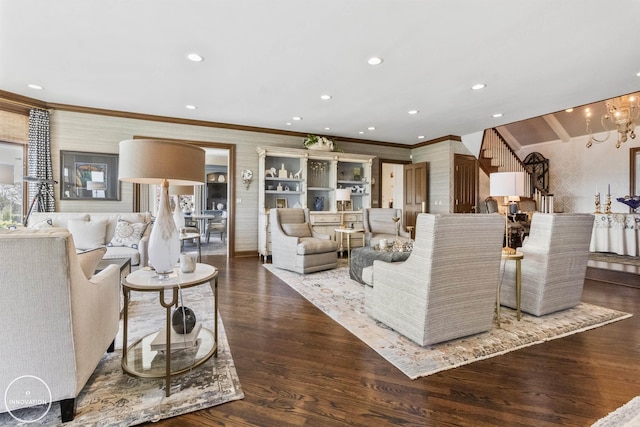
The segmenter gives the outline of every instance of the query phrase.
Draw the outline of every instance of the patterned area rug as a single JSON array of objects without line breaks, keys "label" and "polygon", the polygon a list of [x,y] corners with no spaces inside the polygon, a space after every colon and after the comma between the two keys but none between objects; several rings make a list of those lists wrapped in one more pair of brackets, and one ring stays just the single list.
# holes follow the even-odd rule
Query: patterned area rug
[{"label": "patterned area rug", "polygon": [[413,379],[503,354],[529,346],[591,329],[630,317],[630,314],[584,303],[571,309],[541,317],[523,314],[521,321],[517,321],[515,310],[503,307],[501,311],[501,328],[494,327],[491,331],[431,346],[421,347],[367,315],[364,310],[363,286],[349,278],[348,270],[344,265],[332,270],[304,275],[275,268],[272,264],[263,264],[266,268],[377,352],[409,377]]},{"label": "patterned area rug", "polygon": [[[171,397],[165,397],[164,380],[136,378],[123,373],[121,366],[122,344],[122,319],[116,343],[116,351],[104,356],[78,397],[76,418],[63,426],[127,426],[172,417],[240,399],[244,397],[233,361],[222,321],[218,317],[219,344],[218,357],[213,357],[192,371],[172,379]],[[129,313],[129,343],[158,330],[165,324],[165,310],[159,305],[157,293],[133,293]],[[183,290],[184,305],[195,311],[197,319],[209,328],[213,329],[213,310],[212,293],[209,286],[204,285]],[[61,425],[59,404],[54,403],[44,417],[38,421],[38,425]],[[23,420],[35,420],[41,416],[47,408],[37,407],[15,411],[14,415]],[[1,413],[0,425],[16,425],[16,420],[8,413]]]},{"label": "patterned area rug", "polygon": [[640,396],[633,399],[623,406],[593,424],[592,427],[635,427],[640,426]]}]

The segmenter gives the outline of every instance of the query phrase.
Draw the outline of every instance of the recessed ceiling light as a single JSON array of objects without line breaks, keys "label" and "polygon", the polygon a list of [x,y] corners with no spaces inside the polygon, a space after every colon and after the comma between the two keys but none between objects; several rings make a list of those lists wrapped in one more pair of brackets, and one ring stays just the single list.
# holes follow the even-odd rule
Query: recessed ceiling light
[{"label": "recessed ceiling light", "polygon": [[367,128],[369,129],[367,130],[371,130],[372,131],[376,129],[375,127],[371,126]]},{"label": "recessed ceiling light", "polygon": [[471,87],[474,90],[478,90],[486,88],[486,84],[478,83],[480,84],[476,84]]},{"label": "recessed ceiling light", "polygon": [[293,124],[291,122],[287,122],[285,123],[287,126],[291,126]]},{"label": "recessed ceiling light", "polygon": [[379,57],[372,57],[368,60],[368,64],[371,65],[380,65],[383,61],[383,59]]},{"label": "recessed ceiling light", "polygon": [[328,127],[325,127],[324,130],[329,130],[332,128]]},{"label": "recessed ceiling light", "polygon": [[332,96],[327,94],[323,94],[325,95],[321,95],[320,98],[323,100],[328,100],[332,99]]},{"label": "recessed ceiling light", "polygon": [[43,88],[44,87],[36,84],[28,84],[27,86],[32,89],[38,90],[42,90]]},{"label": "recessed ceiling light", "polygon": [[564,111],[568,113],[573,112],[573,108],[569,108]]},{"label": "recessed ceiling light", "polygon": [[423,139],[426,137],[424,135],[420,135],[419,137],[418,135],[418,139]]},{"label": "recessed ceiling light", "polygon": [[186,55],[188,59],[194,62],[200,62],[204,61],[204,57],[196,53],[190,53]]},{"label": "recessed ceiling light", "polygon": [[302,120],[302,117],[296,116],[292,118],[294,121],[298,121]]},{"label": "recessed ceiling light", "polygon": [[413,115],[415,115],[419,113],[419,111],[417,110],[410,110],[409,109],[408,114]]},{"label": "recessed ceiling light", "polygon": [[503,116],[503,114],[501,113],[496,113],[491,116],[494,118],[499,118]]},{"label": "recessed ceiling light", "polygon": [[363,131],[359,131],[358,133],[362,135],[362,134],[366,133]]},{"label": "recessed ceiling light", "polygon": [[639,77],[640,77],[640,72],[636,73],[636,76]]},{"label": "recessed ceiling light", "polygon": [[185,107],[190,110],[194,110],[198,108],[194,105],[186,105]]}]

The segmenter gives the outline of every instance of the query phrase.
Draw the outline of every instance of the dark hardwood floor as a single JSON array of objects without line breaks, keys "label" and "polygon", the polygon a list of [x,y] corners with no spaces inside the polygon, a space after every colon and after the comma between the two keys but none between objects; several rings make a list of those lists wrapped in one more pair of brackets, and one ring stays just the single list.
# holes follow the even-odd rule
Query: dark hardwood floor
[{"label": "dark hardwood floor", "polygon": [[245,395],[244,399],[152,424],[158,426],[380,426],[387,425],[434,426],[589,426],[640,393],[640,289],[586,279],[583,301],[632,313],[634,317],[593,330],[573,335],[412,381],[363,343],[262,267],[258,257],[227,260],[210,255],[203,260],[220,268],[220,310],[237,370]]}]

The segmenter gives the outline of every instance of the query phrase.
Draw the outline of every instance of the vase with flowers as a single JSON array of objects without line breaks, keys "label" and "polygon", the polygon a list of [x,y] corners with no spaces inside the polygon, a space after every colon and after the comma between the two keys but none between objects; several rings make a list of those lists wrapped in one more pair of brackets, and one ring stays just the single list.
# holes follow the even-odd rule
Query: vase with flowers
[{"label": "vase with flowers", "polygon": [[307,135],[303,142],[304,146],[310,150],[333,151],[335,145],[333,140],[329,138],[323,136],[311,135]]}]

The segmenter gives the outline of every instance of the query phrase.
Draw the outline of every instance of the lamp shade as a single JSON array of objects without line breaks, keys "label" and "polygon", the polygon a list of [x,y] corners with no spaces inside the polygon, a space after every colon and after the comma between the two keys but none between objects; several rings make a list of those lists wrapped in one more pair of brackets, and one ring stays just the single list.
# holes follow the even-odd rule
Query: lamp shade
[{"label": "lamp shade", "polygon": [[14,166],[9,164],[0,164],[0,185],[13,185],[15,181],[14,178]]},{"label": "lamp shade", "polygon": [[517,196],[524,195],[525,189],[525,176],[524,172],[499,172],[490,174],[490,196]]},{"label": "lamp shade", "polygon": [[169,185],[169,194],[172,195],[193,195],[194,193],[194,186],[192,185]]},{"label": "lamp shade", "polygon": [[129,182],[148,184],[160,184],[163,180],[167,180],[173,185],[192,185],[203,184],[205,179],[205,150],[196,146],[174,141],[150,139],[134,139],[119,142],[119,180]]},{"label": "lamp shade", "polygon": [[345,189],[336,189],[336,201],[347,201],[351,200],[350,195],[351,197],[351,192],[349,188]]}]

